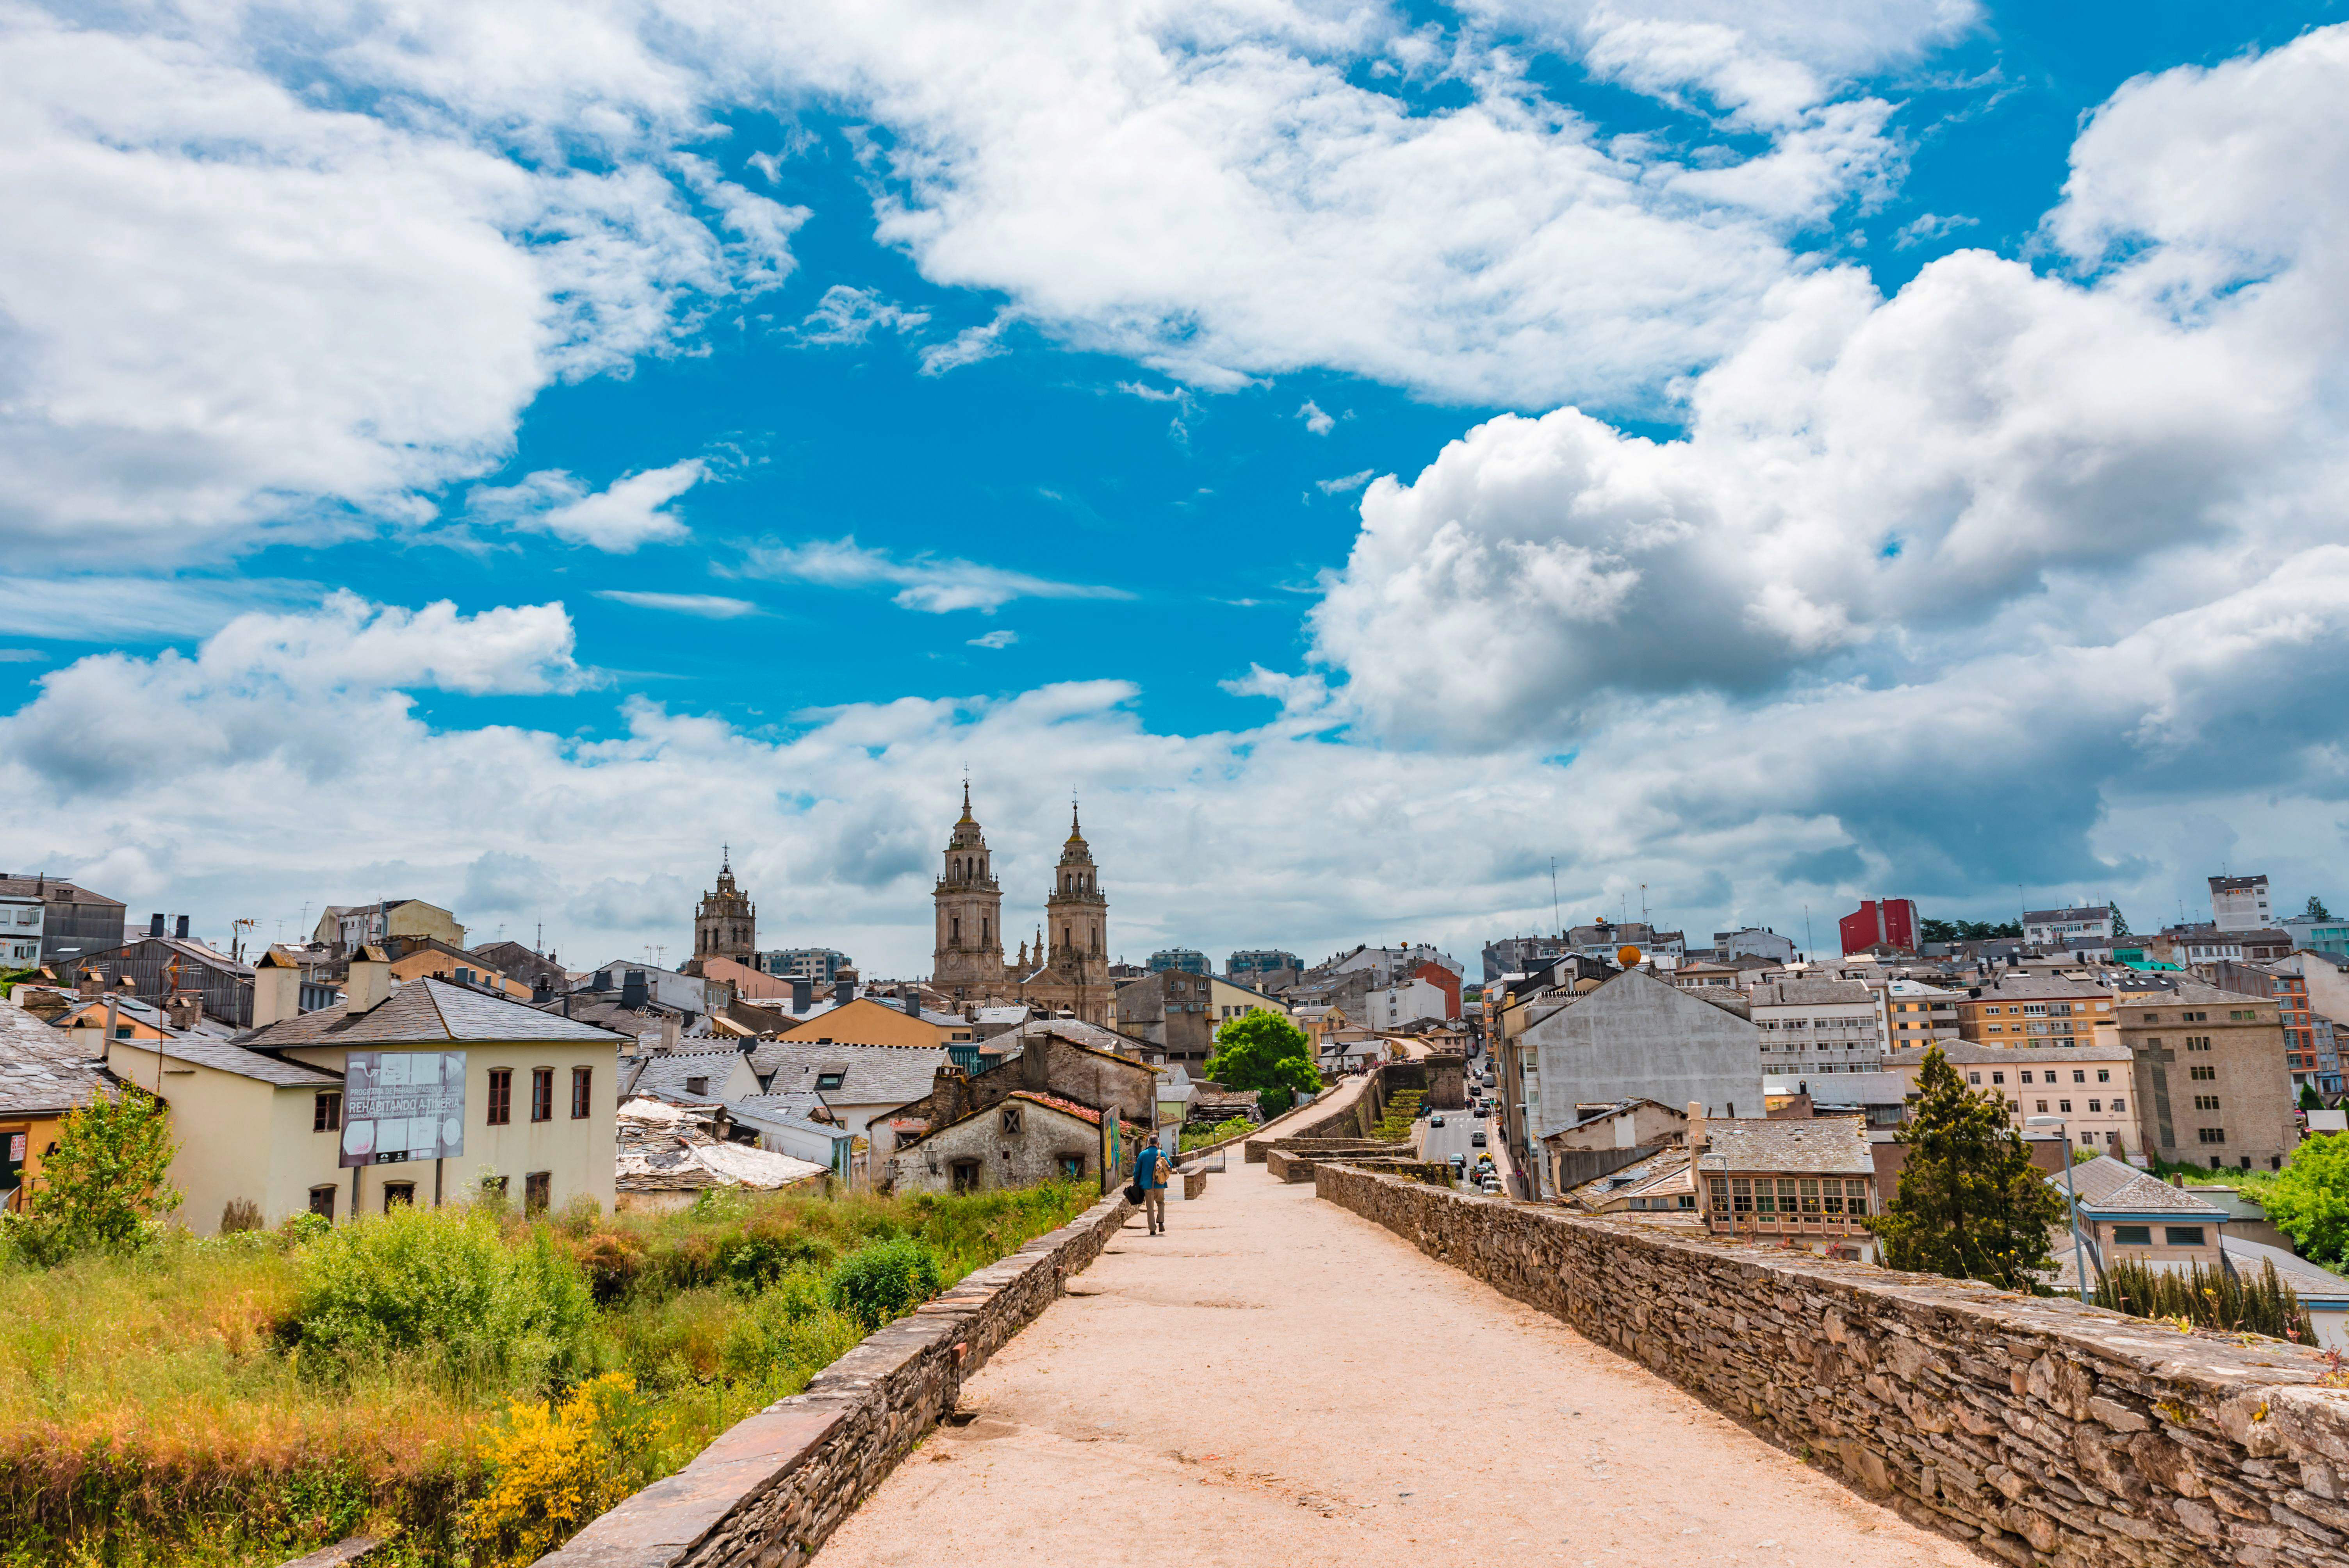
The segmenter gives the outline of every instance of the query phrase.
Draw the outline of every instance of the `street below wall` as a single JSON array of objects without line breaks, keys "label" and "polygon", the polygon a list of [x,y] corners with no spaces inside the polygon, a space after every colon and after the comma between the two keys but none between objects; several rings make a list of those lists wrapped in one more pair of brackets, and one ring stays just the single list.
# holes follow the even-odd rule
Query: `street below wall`
[{"label": "street below wall", "polygon": [[1963,1546],[1919,1529],[1758,1439],[1629,1360],[1418,1252],[1386,1231],[1234,1158],[1199,1202],[1169,1203],[1166,1234],[1150,1238],[1136,1218],[1057,1302],[964,1386],[958,1415],[909,1456],[818,1553],[825,1568],[970,1568],[1071,1561],[1113,1564],[1310,1563],[1425,1565],[1502,1562],[1587,1564],[1689,1562],[1899,1568],[1980,1563]]}]

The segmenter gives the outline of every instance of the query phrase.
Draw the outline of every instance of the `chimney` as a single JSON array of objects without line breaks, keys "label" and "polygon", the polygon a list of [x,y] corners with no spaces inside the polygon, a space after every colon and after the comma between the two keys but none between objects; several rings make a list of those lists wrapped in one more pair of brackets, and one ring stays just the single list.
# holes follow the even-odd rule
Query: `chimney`
[{"label": "chimney", "polygon": [[1020,1071],[1023,1087],[1040,1092],[1049,1089],[1048,1037],[1043,1032],[1030,1032],[1023,1037],[1020,1059]]},{"label": "chimney", "polygon": [[648,985],[647,973],[641,970],[631,970],[626,972],[621,987],[620,1005],[624,1009],[641,1010],[647,1006]]},{"label": "chimney", "polygon": [[852,978],[843,977],[836,981],[834,988],[834,999],[836,1004],[844,1005],[855,999],[855,983]]},{"label": "chimney", "polygon": [[812,982],[805,977],[793,977],[791,982],[791,1008],[794,1015],[806,1013],[812,1006]]},{"label": "chimney", "polygon": [[390,992],[390,962],[381,946],[368,944],[357,948],[351,956],[346,988],[346,1014],[354,1016],[368,1012],[388,998]]},{"label": "chimney", "polygon": [[673,1053],[678,1049],[681,1037],[681,1019],[674,1012],[663,1016],[660,1021],[660,1049],[665,1053]]},{"label": "chimney", "polygon": [[551,978],[543,974],[535,976],[533,986],[533,1003],[543,1005],[553,1000],[554,993]]},{"label": "chimney", "polygon": [[165,914],[160,912],[151,913],[149,934],[150,938],[161,938],[165,934]]},{"label": "chimney", "polygon": [[1686,1105],[1686,1142],[1692,1155],[1705,1150],[1708,1142],[1707,1120],[1705,1108],[1702,1102],[1691,1101]]},{"label": "chimney", "polygon": [[258,1028],[295,1016],[299,1011],[300,970],[296,963],[273,947],[263,954],[254,966],[251,1026]]},{"label": "chimney", "polygon": [[171,995],[166,1004],[167,1016],[171,1027],[183,1032],[193,1031],[197,1026],[202,1017],[202,997],[198,992],[181,991]]},{"label": "chimney", "polygon": [[78,978],[78,988],[79,999],[86,1002],[98,1000],[104,992],[103,976],[95,967],[85,967],[79,973]]},{"label": "chimney", "polygon": [[190,917],[183,914],[176,917],[174,934],[179,940],[186,940],[190,934]]},{"label": "chimney", "polygon": [[967,1076],[962,1069],[947,1063],[942,1063],[936,1068],[932,1094],[934,1107],[930,1123],[933,1129],[943,1128],[960,1119],[969,1108],[971,1095]]}]

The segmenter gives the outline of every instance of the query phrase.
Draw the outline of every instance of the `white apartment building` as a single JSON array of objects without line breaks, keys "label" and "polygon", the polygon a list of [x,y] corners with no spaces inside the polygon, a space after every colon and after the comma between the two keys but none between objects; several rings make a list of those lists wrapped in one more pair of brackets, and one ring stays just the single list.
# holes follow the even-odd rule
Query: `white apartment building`
[{"label": "white apartment building", "polygon": [[1394,1030],[1423,1018],[1444,1021],[1452,1010],[1444,991],[1424,979],[1413,979],[1405,983],[1367,992],[1362,998],[1363,1026],[1374,1031]]},{"label": "white apartment building", "polygon": [[2221,933],[2273,929],[2275,922],[2271,904],[2269,881],[2265,875],[2240,877],[2218,876],[2208,878],[2214,923]]},{"label": "white apartment building", "polygon": [[1752,1021],[1762,1032],[1762,1071],[1772,1077],[1802,1077],[1880,1070],[1883,1054],[1881,1023],[1877,996],[1868,985],[1855,981],[1775,977],[1756,983],[1749,991]]},{"label": "white apartment building", "polygon": [[26,968],[39,964],[46,908],[45,901],[37,897],[0,894],[0,965]]},{"label": "white apartment building", "polygon": [[[2132,1052],[2125,1046],[2091,1044],[2075,1047],[2012,1047],[1958,1041],[1940,1047],[1951,1067],[1961,1074],[1970,1088],[2002,1099],[2017,1127],[2030,1116],[2063,1116],[2069,1141],[2121,1158],[2144,1152],[2137,1118],[2130,1107]],[[1903,1075],[1913,1092],[1920,1078],[1924,1051],[1920,1047],[1894,1054],[1887,1067]]]},{"label": "white apartment building", "polygon": [[2032,944],[2076,948],[2092,944],[2108,944],[2115,934],[2115,909],[2108,904],[2026,912],[2022,922],[2025,940]]}]

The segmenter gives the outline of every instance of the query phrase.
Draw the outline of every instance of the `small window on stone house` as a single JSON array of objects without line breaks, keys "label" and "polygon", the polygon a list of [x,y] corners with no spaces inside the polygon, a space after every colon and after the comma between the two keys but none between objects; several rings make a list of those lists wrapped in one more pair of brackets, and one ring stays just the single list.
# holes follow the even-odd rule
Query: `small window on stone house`
[{"label": "small window on stone house", "polygon": [[2146,1225],[2115,1225],[2113,1232],[2113,1241],[2115,1245],[2150,1245],[2150,1227]]},{"label": "small window on stone house", "polygon": [[1007,1135],[1019,1135],[1021,1130],[1021,1109],[1016,1106],[1002,1107],[1000,1119],[1001,1131]]},{"label": "small window on stone house", "polygon": [[964,1193],[978,1191],[979,1183],[980,1161],[971,1159],[953,1161],[950,1169],[951,1188],[954,1192]]},{"label": "small window on stone house", "polygon": [[1063,1154],[1058,1157],[1059,1173],[1063,1180],[1074,1181],[1081,1179],[1085,1174],[1087,1157],[1081,1153],[1074,1154]]}]

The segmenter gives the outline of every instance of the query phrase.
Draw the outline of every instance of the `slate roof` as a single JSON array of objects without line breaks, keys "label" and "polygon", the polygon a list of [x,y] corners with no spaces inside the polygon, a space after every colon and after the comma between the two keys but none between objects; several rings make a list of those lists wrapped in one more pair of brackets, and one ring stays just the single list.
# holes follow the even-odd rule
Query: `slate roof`
[{"label": "slate roof", "polygon": [[[2071,1175],[2083,1211],[2102,1215],[2154,1212],[2222,1222],[2230,1217],[2227,1210],[2195,1195],[2189,1188],[2175,1187],[2159,1178],[2106,1155],[2074,1165]],[[2061,1179],[2051,1177],[2050,1181],[2061,1189]]]},{"label": "slate roof", "polygon": [[713,1088],[703,1092],[716,1103],[715,1086],[720,1085],[744,1059],[739,1049],[723,1048],[678,1052],[644,1057],[636,1062],[626,1087],[629,1094],[655,1094],[688,1097],[695,1094],[687,1088],[690,1078],[706,1078]]},{"label": "slate roof", "polygon": [[2038,1000],[2092,1000],[2111,995],[2111,986],[2102,984],[2072,980],[2051,975],[2007,971],[1968,987],[1968,999],[1990,1001]]},{"label": "slate roof", "polygon": [[1674,1146],[1569,1189],[1565,1195],[1566,1201],[1586,1208],[1595,1208],[1619,1196],[1646,1195],[1639,1190],[1678,1174],[1692,1183],[1686,1190],[1693,1190],[1688,1150]]},{"label": "slate roof", "polygon": [[732,1103],[732,1109],[779,1119],[812,1120],[812,1112],[827,1108],[823,1095],[810,1089],[780,1093],[765,1093],[746,1097]]},{"label": "slate roof", "polygon": [[1872,1176],[1874,1168],[1861,1120],[1854,1117],[1774,1119],[1709,1119],[1703,1124],[1707,1143],[1698,1161],[1704,1172],[1772,1172]]},{"label": "slate roof", "polygon": [[1148,1042],[1111,1029],[1069,1018],[1032,1019],[1019,1027],[997,1036],[984,1043],[983,1048],[992,1053],[1007,1053],[1026,1037],[1056,1037],[1068,1044],[1116,1057],[1129,1066],[1147,1067],[1137,1059],[1141,1052],[1158,1049]]},{"label": "slate roof", "polygon": [[9,1002],[0,999],[0,1115],[18,1116],[59,1111],[82,1103],[109,1087],[111,1081],[101,1063],[82,1057],[68,1035]]},{"label": "slate roof", "polygon": [[354,1046],[559,1040],[617,1045],[622,1037],[610,1030],[429,976],[402,984],[387,1000],[357,1017],[347,1015],[342,1003],[238,1036],[236,1045],[257,1049],[278,1049],[308,1045]]},{"label": "slate roof", "polygon": [[[764,1079],[768,1095],[820,1092],[827,1105],[896,1107],[917,1099],[932,1091],[936,1068],[952,1060],[945,1047],[898,1047],[811,1043],[785,1040],[763,1043],[751,1056],[752,1067]],[[818,1076],[836,1071],[844,1075],[840,1087],[817,1090]]]}]

